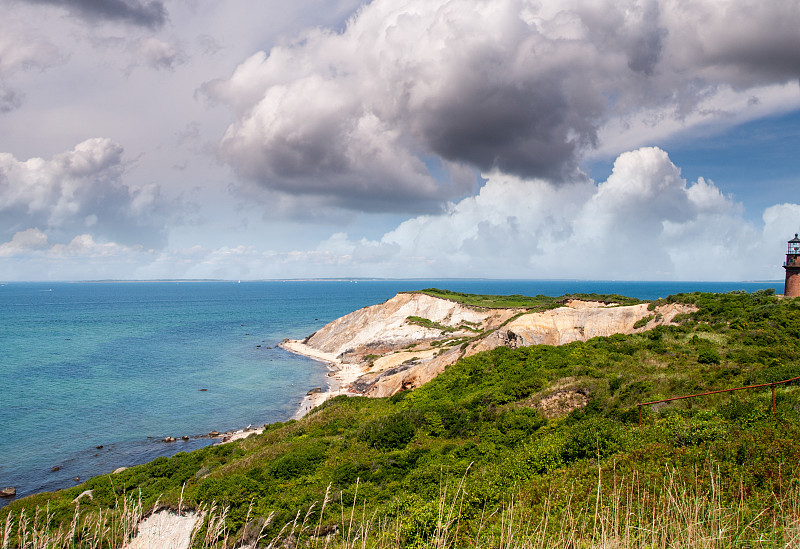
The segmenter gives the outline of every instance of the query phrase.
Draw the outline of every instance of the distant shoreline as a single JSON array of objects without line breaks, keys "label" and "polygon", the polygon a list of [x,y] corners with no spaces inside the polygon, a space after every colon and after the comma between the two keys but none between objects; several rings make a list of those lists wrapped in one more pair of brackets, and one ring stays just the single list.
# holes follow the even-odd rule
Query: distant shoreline
[{"label": "distant shoreline", "polygon": [[125,283],[235,283],[272,282],[382,282],[453,281],[451,282],[470,281],[502,282],[504,281],[534,283],[539,282],[576,282],[580,283],[605,282],[636,284],[662,283],[667,284],[690,284],[694,283],[709,284],[783,284],[785,279],[749,280],[734,280],[730,281],[718,280],[615,280],[568,278],[547,278],[543,279],[470,277],[466,278],[393,278],[371,277],[338,277],[334,278],[287,278],[265,279],[110,279],[84,280],[0,280],[0,284],[47,284],[51,283],[66,284]]}]

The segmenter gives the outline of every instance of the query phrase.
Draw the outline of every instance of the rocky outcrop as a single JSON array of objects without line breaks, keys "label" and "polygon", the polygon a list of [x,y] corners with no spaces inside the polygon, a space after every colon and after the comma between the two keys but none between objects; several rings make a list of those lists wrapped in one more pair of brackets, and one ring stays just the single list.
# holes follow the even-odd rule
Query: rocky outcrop
[{"label": "rocky outcrop", "polygon": [[338,392],[383,397],[420,386],[438,375],[449,365],[464,357],[501,346],[517,347],[541,344],[556,345],[616,334],[628,334],[652,329],[657,326],[672,323],[676,315],[693,311],[691,306],[673,303],[661,306],[651,311],[646,304],[627,306],[585,301],[568,301],[564,306],[541,312],[530,312],[523,309],[485,309],[468,307],[455,302],[422,294],[400,294],[384,303],[353,312],[330,323],[302,341],[286,341],[282,346],[290,350],[329,362],[339,376],[345,370],[349,375],[339,378],[343,385]]}]

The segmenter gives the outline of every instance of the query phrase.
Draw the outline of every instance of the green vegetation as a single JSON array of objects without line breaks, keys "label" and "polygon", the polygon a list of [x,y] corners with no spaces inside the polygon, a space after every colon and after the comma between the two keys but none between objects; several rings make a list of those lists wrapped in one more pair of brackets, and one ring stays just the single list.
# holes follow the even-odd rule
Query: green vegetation
[{"label": "green vegetation", "polygon": [[[145,512],[155,506],[223,509],[199,536],[198,547],[263,536],[262,545],[307,543],[315,547],[642,547],[797,547],[800,534],[800,385],[779,385],[776,390],[776,415],[772,416],[770,388],[715,395],[642,408],[643,426],[638,426],[637,402],[788,379],[800,375],[800,299],[780,300],[769,292],[716,294],[678,294],[661,301],[695,304],[697,312],[684,316],[679,324],[628,336],[619,335],[554,347],[499,348],[460,360],[427,385],[383,399],[336,397],[300,420],[274,424],[257,437],[157,460],[113,475],[93,478],[79,486],[14,502],[0,512],[0,547],[8,536],[12,548],[17,536],[20,513],[30,518],[48,506],[47,520],[40,518],[40,530],[69,529],[76,512],[72,499],[91,488],[95,499],[81,503],[80,514],[124,519],[120,503],[135,494]],[[77,528],[70,539],[75,546],[110,546],[112,542],[91,544],[91,528]],[[583,395],[585,406],[568,405],[574,395]],[[552,414],[552,402],[563,402],[561,413]],[[319,534],[338,531],[330,540]]]},{"label": "green vegetation", "polygon": [[583,293],[571,294],[566,294],[560,297],[554,297],[539,295],[532,297],[515,294],[502,296],[492,295],[469,294],[434,288],[425,289],[407,293],[420,293],[460,303],[467,306],[481,308],[521,308],[533,310],[545,310],[562,306],[567,300],[576,299],[591,301],[597,301],[609,304],[630,305],[642,303],[640,300],[615,294],[587,294]]},{"label": "green vegetation", "polygon": [[416,325],[427,328],[440,330],[444,333],[448,333],[456,331],[459,328],[444,325],[426,318],[421,317],[412,315],[407,317],[407,322]]},{"label": "green vegetation", "polygon": [[633,324],[634,329],[639,329],[645,327],[649,322],[655,318],[655,315],[649,315],[647,316],[642,318],[637,321]]},{"label": "green vegetation", "polygon": [[477,333],[483,333],[480,329],[476,328],[474,323],[463,322],[457,326],[447,326],[423,317],[415,316],[407,316],[407,322],[427,328],[435,329],[439,330],[443,333],[449,333],[461,330],[465,330]]}]

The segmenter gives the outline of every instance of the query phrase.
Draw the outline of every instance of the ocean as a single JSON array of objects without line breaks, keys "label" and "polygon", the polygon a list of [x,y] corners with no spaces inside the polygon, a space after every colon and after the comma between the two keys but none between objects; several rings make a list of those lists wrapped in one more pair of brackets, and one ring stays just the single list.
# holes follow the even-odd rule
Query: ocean
[{"label": "ocean", "polygon": [[[69,487],[92,476],[210,444],[211,440],[194,436],[290,419],[308,390],[326,384],[326,365],[275,347],[283,338],[303,338],[332,320],[357,309],[385,301],[401,291],[435,287],[464,292],[492,294],[557,295],[582,292],[616,293],[650,300],[679,292],[783,289],[783,282],[673,282],[468,280],[430,280],[268,281],[253,282],[191,281],[49,283],[0,283],[0,487],[15,486],[18,496]],[[160,442],[168,435],[179,439],[172,443]],[[0,507],[10,500],[0,499]]]}]

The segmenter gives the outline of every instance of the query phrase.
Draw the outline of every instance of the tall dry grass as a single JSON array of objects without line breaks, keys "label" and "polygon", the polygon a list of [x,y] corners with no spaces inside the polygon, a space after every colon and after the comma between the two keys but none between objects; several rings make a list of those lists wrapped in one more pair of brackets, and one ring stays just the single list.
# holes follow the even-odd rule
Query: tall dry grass
[{"label": "tall dry grass", "polygon": [[141,495],[128,494],[116,499],[114,508],[87,512],[81,510],[80,499],[76,502],[72,520],[68,523],[53,524],[53,516],[50,512],[49,506],[44,509],[37,507],[32,517],[23,509],[17,518],[10,512],[0,527],[0,548],[7,549],[15,548],[24,549],[99,549],[107,547],[118,547],[133,536],[143,515]]},{"label": "tall dry grass", "polygon": [[[341,501],[341,510],[331,514],[329,503],[334,499],[329,486],[321,506],[314,504],[299,512],[275,534],[268,536],[275,514],[266,517],[252,516],[249,509],[245,527],[234,533],[226,528],[227,509],[212,504],[196,511],[201,518],[193,534],[193,548],[214,549],[237,547],[266,547],[272,549],[398,549],[411,546],[427,549],[471,548],[484,549],[713,549],[800,548],[800,493],[794,481],[780,494],[725,499],[725,481],[719,471],[709,467],[690,483],[670,471],[657,486],[649,486],[637,475],[618,477],[611,471],[597,470],[597,488],[580,502],[574,493],[551,494],[540,502],[527,501],[523,493],[510,494],[496,509],[483,509],[479,517],[467,522],[464,517],[466,473],[457,483],[440,482],[436,519],[428,534],[409,540],[405,527],[414,516],[392,516],[367,513],[367,501],[358,498],[358,484],[352,502]],[[48,508],[16,517],[10,515],[0,527],[0,549],[91,548],[118,547],[135,535],[137,524],[143,515],[141,501],[127,495],[108,511],[81,512],[79,504],[70,525],[54,525]]]}]

